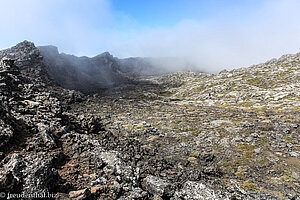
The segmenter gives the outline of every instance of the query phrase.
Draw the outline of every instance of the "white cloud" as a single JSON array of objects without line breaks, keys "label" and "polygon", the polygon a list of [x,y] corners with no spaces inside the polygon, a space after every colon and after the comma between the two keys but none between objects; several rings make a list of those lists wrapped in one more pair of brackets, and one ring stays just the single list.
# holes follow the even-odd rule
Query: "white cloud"
[{"label": "white cloud", "polygon": [[114,50],[118,55],[125,56],[175,56],[190,57],[200,68],[215,72],[225,68],[232,69],[238,67],[247,66],[289,53],[295,53],[300,51],[300,11],[300,1],[292,0],[270,0],[265,3],[263,7],[247,18],[239,19],[225,18],[216,18],[205,22],[191,21],[182,21],[172,28],[166,29],[150,29],[137,32],[132,36],[132,40]]},{"label": "white cloud", "polygon": [[300,51],[300,1],[294,0],[265,0],[264,6],[250,14],[245,7],[245,15],[239,17],[244,11],[239,10],[235,16],[228,10],[229,15],[218,16],[205,21],[201,21],[190,19],[183,19],[171,28],[145,28],[141,30],[134,29],[136,20],[125,13],[116,13],[113,9],[109,0],[0,0],[1,23],[0,28],[0,48],[5,48],[13,45],[25,39],[33,41],[38,45],[52,44],[58,46],[61,51],[82,55],[93,55],[107,50],[118,56],[124,57],[131,56],[157,56],[162,57],[175,56],[188,57],[201,68],[205,68],[215,72],[225,68],[231,69],[237,67],[246,66],[264,61],[288,53],[295,53]]},{"label": "white cloud", "polygon": [[108,0],[52,0],[0,0],[1,23],[0,27],[1,41],[1,48],[7,45],[13,45],[25,39],[33,41],[38,45],[45,44],[51,44],[59,46],[61,50],[76,53],[82,51],[86,51],[88,54],[88,46],[98,44],[106,39],[109,26],[112,22],[113,18],[110,8],[110,1]]}]

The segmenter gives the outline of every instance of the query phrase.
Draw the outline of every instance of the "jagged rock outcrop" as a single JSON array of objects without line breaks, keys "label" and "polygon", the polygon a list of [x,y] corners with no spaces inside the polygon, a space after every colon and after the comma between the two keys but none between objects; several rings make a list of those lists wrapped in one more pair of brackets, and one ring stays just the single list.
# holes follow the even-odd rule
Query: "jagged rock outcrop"
[{"label": "jagged rock outcrop", "polygon": [[14,61],[15,66],[21,69],[21,73],[25,75],[28,79],[33,80],[40,80],[39,83],[42,84],[48,83],[49,84],[51,83],[51,79],[49,79],[49,77],[44,66],[43,62],[43,58],[40,53],[40,51],[36,48],[32,42],[25,41],[21,43],[20,43],[13,47],[5,50],[0,51],[0,58],[6,57]]},{"label": "jagged rock outcrop", "polygon": [[[45,132],[39,129],[39,124],[44,124],[45,127],[57,128],[53,124],[60,122],[58,118],[61,114],[61,112],[59,100],[47,93],[45,87],[47,84],[42,81],[44,77],[34,78],[36,74],[27,77],[29,68],[34,67],[29,64],[30,59],[33,65],[37,64],[35,61],[39,59],[35,51],[28,51],[37,56],[25,55],[18,52],[15,55],[12,51],[5,55],[11,58],[6,57],[2,58],[0,63],[1,77],[1,122],[1,137],[2,137],[0,149],[3,155],[1,162],[2,169],[0,175],[0,189],[9,192],[14,191],[19,192],[23,191],[29,193],[34,191],[41,192],[46,192],[56,185],[56,176],[53,170],[52,160],[56,157],[54,152],[49,152],[48,148],[55,149],[55,143],[51,132]],[[32,47],[30,43],[26,43],[18,45],[17,52],[22,46],[27,50]],[[42,75],[42,66],[38,66],[37,68],[30,71],[36,71]],[[13,151],[19,147],[21,151],[12,155],[7,153]],[[18,67],[22,62],[28,64],[22,68]],[[18,61],[14,65],[14,60],[19,56],[24,56],[16,60]]]}]

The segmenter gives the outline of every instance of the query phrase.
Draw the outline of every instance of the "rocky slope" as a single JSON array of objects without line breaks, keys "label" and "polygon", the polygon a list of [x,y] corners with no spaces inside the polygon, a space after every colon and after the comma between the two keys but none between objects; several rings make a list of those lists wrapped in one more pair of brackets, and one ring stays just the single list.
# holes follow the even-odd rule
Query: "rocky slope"
[{"label": "rocky slope", "polygon": [[42,56],[39,49],[29,42],[24,42],[8,50],[0,51],[0,102],[0,192],[33,194],[50,192],[57,199],[217,199],[299,199],[299,163],[300,148],[299,143],[300,124],[299,113],[299,68],[300,54],[286,56],[263,64],[214,75],[201,73],[178,73],[161,76],[145,77],[137,77],[133,80],[124,82],[92,96],[83,95],[79,92],[65,89],[57,85],[59,79],[53,80],[47,59]]}]

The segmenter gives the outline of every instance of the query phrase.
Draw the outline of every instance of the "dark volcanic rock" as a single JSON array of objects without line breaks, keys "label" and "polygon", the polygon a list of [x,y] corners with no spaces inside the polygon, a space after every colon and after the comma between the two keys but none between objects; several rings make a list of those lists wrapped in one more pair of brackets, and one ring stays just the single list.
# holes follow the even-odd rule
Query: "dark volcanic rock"
[{"label": "dark volcanic rock", "polygon": [[5,56],[13,60],[14,60],[15,65],[21,69],[28,68],[35,68],[36,66],[41,64],[42,56],[41,58],[40,53],[38,49],[36,48],[32,42],[25,41],[21,43],[20,43],[13,47],[5,50],[0,51],[0,58],[1,58]]},{"label": "dark volcanic rock", "polygon": [[14,119],[8,115],[7,111],[2,107],[4,106],[0,105],[0,148],[6,145],[13,136],[14,132],[14,131],[11,125],[11,121],[15,120]]},{"label": "dark volcanic rock", "polygon": [[[62,113],[63,107],[60,99],[66,99],[62,97],[70,92],[55,86],[47,74],[38,49],[32,43],[25,41],[10,49],[2,51],[0,53],[3,57],[0,61],[0,94],[1,98],[0,111],[0,148],[2,152],[0,166],[1,170],[0,177],[0,190],[4,190],[8,192],[25,192],[29,193],[54,191],[59,182],[59,176],[55,168],[57,165],[56,160],[61,160],[62,152],[53,133],[62,128]],[[18,149],[17,153],[10,154]]]},{"label": "dark volcanic rock", "polygon": [[44,83],[46,83],[50,84],[51,82],[48,75],[47,75],[43,62],[43,58],[40,53],[40,51],[36,48],[32,42],[25,41],[21,43],[20,43],[13,47],[5,50],[0,51],[0,58],[6,57],[14,61],[15,66],[19,68],[24,75],[28,78],[32,80],[37,79]]}]

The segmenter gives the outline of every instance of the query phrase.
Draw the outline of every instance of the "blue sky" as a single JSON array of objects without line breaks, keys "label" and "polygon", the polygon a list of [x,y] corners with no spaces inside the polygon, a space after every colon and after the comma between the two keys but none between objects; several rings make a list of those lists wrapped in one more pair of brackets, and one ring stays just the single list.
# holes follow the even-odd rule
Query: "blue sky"
[{"label": "blue sky", "polygon": [[233,15],[230,17],[235,17],[236,13],[240,15],[238,17],[242,17],[241,15],[250,15],[253,10],[258,8],[262,5],[264,1],[260,0],[192,0],[113,0],[112,5],[113,9],[117,12],[123,13],[133,19],[135,19],[139,27],[155,27],[166,26],[168,27],[176,25],[179,21],[188,19],[199,20],[199,21],[206,20],[213,18],[217,16],[226,15]]},{"label": "blue sky", "polygon": [[225,68],[229,69],[258,63],[288,53],[295,53],[300,51],[300,1],[296,0],[0,0],[1,23],[0,28],[0,49],[8,48],[25,39],[32,41],[37,45],[45,45],[50,44],[58,46],[60,51],[77,55],[84,55],[93,56],[107,50],[117,57],[144,56],[164,57],[170,56],[187,58],[201,68],[211,68],[216,71]]}]

